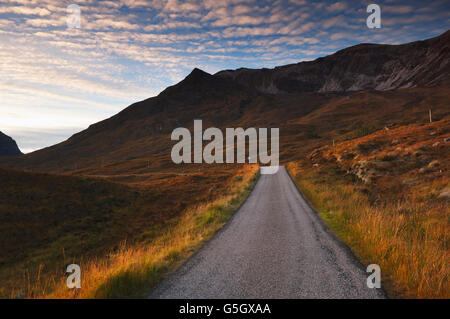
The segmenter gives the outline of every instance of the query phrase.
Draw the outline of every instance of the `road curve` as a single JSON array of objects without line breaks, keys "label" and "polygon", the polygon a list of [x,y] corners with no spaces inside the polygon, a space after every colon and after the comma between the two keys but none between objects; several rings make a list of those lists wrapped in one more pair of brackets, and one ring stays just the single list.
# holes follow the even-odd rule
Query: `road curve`
[{"label": "road curve", "polygon": [[300,194],[283,166],[276,175],[262,175],[245,203],[223,229],[219,232],[170,277],[160,283],[151,293],[150,298],[379,298],[384,298],[386,294],[380,289],[369,289],[366,284],[368,274],[349,249],[335,238]]}]

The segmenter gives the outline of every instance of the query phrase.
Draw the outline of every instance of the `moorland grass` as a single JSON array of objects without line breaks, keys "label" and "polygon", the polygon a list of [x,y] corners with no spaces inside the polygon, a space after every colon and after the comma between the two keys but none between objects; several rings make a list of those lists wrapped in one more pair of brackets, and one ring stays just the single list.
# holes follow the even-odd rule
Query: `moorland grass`
[{"label": "moorland grass", "polygon": [[27,298],[112,298],[145,297],[154,285],[177,268],[218,230],[219,230],[246,199],[257,179],[258,171],[257,166],[248,166],[228,187],[222,196],[208,202],[186,210],[177,222],[163,230],[152,242],[146,245],[129,245],[125,242],[116,250],[101,258],[90,257],[80,263],[82,274],[81,289],[67,289],[66,284],[66,275],[53,276],[44,280],[39,280],[29,284],[27,294]]},{"label": "moorland grass", "polygon": [[[382,284],[390,297],[405,298],[449,298],[449,288],[448,247],[449,243],[448,220],[449,213],[448,204],[444,199],[424,200],[423,194],[417,191],[407,195],[407,200],[395,202],[386,202],[376,205],[370,202],[369,198],[358,184],[346,177],[331,165],[323,165],[319,168],[304,163],[292,162],[287,167],[299,187],[321,216],[336,233],[338,237],[346,243],[364,264],[380,264],[382,275]],[[440,185],[430,185],[436,189]]]}]

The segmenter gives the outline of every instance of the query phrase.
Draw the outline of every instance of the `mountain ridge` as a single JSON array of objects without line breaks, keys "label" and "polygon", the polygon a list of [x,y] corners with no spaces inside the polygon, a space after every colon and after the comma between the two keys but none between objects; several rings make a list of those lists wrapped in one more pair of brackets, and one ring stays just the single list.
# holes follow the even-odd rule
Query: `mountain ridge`
[{"label": "mountain ridge", "polygon": [[372,89],[382,91],[403,88],[435,86],[450,73],[450,30],[438,36],[434,38],[396,45],[363,43],[340,50],[333,54],[310,61],[276,67],[272,69],[250,69],[242,68],[235,70],[225,70],[217,72],[215,76],[231,78],[239,83],[266,93],[321,92],[347,92]]},{"label": "mountain ridge", "polygon": [[[295,158],[336,134],[342,135],[361,127],[384,126],[387,121],[401,123],[420,120],[425,113],[427,117],[429,106],[433,104],[433,115],[437,118],[443,118],[448,115],[447,108],[449,80],[449,44],[450,31],[439,37],[403,45],[388,46],[384,45],[359,45],[339,51],[333,55],[306,62],[269,69],[244,69],[222,71],[213,75],[196,68],[182,81],[167,88],[158,95],[132,104],[113,116],[90,126],[61,143],[23,156],[20,161],[1,160],[0,165],[13,168],[98,175],[131,174],[146,172],[150,166],[156,170],[174,166],[170,159],[170,135],[173,129],[180,127],[192,128],[194,119],[202,119],[205,127],[281,127],[281,142],[289,141],[289,147],[283,148],[282,160]],[[411,70],[418,71],[407,79],[417,80],[414,86],[403,86],[403,90],[376,89],[369,80],[367,89],[357,91],[349,90],[359,78],[348,75],[346,80],[345,71],[356,72],[360,63],[346,64],[353,59],[347,55],[357,51],[360,60],[373,60],[373,65],[361,71],[379,75],[386,62],[386,57],[377,58],[370,50],[372,46],[391,49],[400,48],[399,56],[407,52],[421,63],[419,68],[413,60]],[[311,68],[304,75],[312,80],[298,80],[290,72],[299,66]],[[325,65],[323,69],[333,75],[322,79],[314,69],[318,64]],[[342,84],[333,85],[333,76],[340,76]],[[426,55],[434,63],[425,68]],[[399,86],[406,77],[392,83]],[[299,145],[298,141],[315,138]],[[339,91],[331,90],[336,87],[347,88]],[[288,90],[281,91],[277,84]],[[383,83],[392,78],[386,76]]]}]

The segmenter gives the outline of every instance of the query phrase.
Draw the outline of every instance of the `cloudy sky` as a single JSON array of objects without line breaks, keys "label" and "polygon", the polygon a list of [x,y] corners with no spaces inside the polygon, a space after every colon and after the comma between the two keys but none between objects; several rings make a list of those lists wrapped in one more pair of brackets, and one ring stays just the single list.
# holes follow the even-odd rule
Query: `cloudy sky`
[{"label": "cloudy sky", "polygon": [[[212,74],[222,69],[245,67],[267,67],[309,60],[332,53],[339,49],[362,42],[397,44],[437,36],[450,28],[450,0],[408,1],[328,1],[286,0],[267,1],[255,0],[156,0],[152,1],[136,0],[104,1],[0,0],[0,130],[16,139],[22,151],[28,152],[57,143],[93,123],[111,116],[135,101],[156,95],[166,87],[180,81],[196,66]],[[368,14],[365,9],[370,2],[381,6],[382,29],[370,29],[365,25]],[[81,10],[81,28],[68,28],[67,21],[74,22],[67,10],[70,4],[77,4]]]}]

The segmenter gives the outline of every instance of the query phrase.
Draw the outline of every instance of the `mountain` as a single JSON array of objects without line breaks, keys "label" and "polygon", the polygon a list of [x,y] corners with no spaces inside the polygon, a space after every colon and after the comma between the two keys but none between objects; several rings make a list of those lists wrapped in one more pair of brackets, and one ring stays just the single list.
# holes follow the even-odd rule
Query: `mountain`
[{"label": "mountain", "polygon": [[87,129],[56,145],[25,155],[18,161],[1,159],[0,167],[101,176],[116,180],[132,182],[143,179],[142,175],[169,169],[183,169],[171,162],[170,151],[175,142],[170,139],[171,131],[178,127],[193,128],[193,119],[203,119],[203,127],[280,127],[281,161],[288,161],[304,156],[315,147],[327,144],[332,140],[343,139],[390,125],[405,124],[427,120],[429,108],[433,108],[433,118],[437,120],[449,117],[448,104],[450,98],[449,41],[450,31],[432,39],[401,45],[362,44],[339,51],[332,55],[311,61],[269,69],[254,70],[246,69],[221,71],[213,75],[195,68],[184,80],[166,89],[157,96],[133,104],[110,118],[92,125]]},{"label": "mountain", "polygon": [[19,149],[15,141],[10,137],[1,132],[0,133],[0,156],[17,156],[22,155],[22,153]]},{"label": "mountain", "polygon": [[450,68],[450,30],[438,37],[423,41],[418,41],[403,45],[361,44],[341,50],[329,56],[310,61],[268,69],[249,69],[227,70],[219,72],[215,76],[231,78],[241,84],[265,93],[308,92],[345,92],[363,90],[390,90],[400,88],[425,87],[434,86],[444,79],[448,79]]}]

